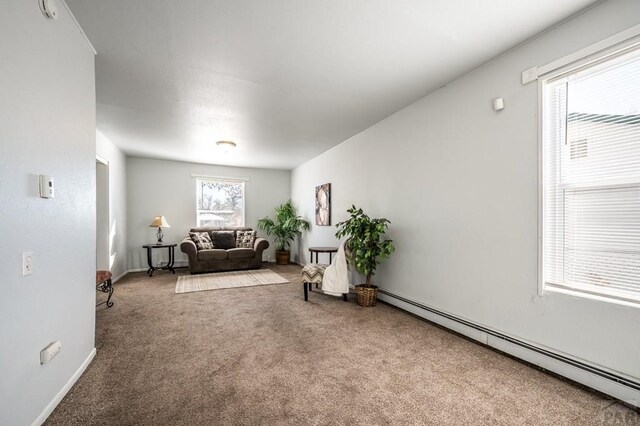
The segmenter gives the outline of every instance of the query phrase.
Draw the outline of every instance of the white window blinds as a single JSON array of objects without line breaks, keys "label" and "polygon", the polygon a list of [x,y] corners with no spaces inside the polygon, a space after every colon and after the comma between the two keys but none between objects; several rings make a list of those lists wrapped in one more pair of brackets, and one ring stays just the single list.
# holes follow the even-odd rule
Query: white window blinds
[{"label": "white window blinds", "polygon": [[560,287],[617,298],[640,300],[640,49],[613,57],[608,58],[543,82],[543,148],[542,152],[543,192],[543,285]]}]

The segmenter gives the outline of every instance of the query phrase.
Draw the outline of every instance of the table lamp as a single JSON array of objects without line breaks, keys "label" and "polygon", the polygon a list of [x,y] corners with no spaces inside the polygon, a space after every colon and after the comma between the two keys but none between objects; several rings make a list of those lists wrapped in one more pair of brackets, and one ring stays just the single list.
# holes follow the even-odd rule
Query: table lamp
[{"label": "table lamp", "polygon": [[162,240],[164,235],[163,236],[162,228],[169,228],[170,226],[164,217],[165,216],[157,216],[149,226],[150,227],[157,227],[158,229],[157,234],[156,232],[157,238],[157,245],[159,245],[164,244]]}]

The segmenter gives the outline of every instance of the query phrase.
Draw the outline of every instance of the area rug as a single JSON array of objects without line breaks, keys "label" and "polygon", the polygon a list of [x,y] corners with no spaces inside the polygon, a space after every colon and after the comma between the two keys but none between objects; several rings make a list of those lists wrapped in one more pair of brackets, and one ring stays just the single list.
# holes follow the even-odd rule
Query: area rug
[{"label": "area rug", "polygon": [[264,285],[289,283],[287,279],[268,269],[259,269],[261,270],[242,271],[222,272],[206,274],[179,276],[177,282],[175,290],[175,294],[213,290]]}]

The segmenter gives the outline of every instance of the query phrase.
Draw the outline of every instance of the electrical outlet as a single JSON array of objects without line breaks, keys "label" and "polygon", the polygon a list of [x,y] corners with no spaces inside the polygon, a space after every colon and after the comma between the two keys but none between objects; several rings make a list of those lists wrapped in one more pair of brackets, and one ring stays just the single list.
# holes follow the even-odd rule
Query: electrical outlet
[{"label": "electrical outlet", "polygon": [[33,252],[23,252],[22,273],[23,276],[31,275],[33,270]]}]

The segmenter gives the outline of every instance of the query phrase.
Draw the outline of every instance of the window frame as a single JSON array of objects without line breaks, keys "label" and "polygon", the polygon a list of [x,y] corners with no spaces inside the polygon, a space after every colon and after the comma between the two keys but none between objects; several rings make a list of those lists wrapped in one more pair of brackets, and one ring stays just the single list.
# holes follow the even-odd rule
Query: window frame
[{"label": "window frame", "polygon": [[545,143],[545,87],[550,82],[583,69],[613,60],[628,53],[640,50],[640,25],[636,25],[620,33],[545,65],[536,68],[537,76],[537,124],[538,186],[538,241],[537,254],[538,258],[537,273],[537,295],[542,297],[550,293],[562,293],[588,299],[620,304],[640,308],[640,293],[627,296],[610,292],[595,291],[585,284],[583,288],[569,287],[558,284],[546,283],[544,270],[545,266],[544,258],[545,252],[545,213],[546,203],[545,180],[546,176],[544,172],[546,159],[544,155]]},{"label": "window frame", "polygon": [[212,176],[198,175],[192,174],[192,177],[194,177],[196,182],[196,186],[195,190],[196,194],[196,217],[195,224],[196,222],[196,227],[200,227],[199,212],[199,192],[199,181],[206,181],[220,183],[224,183],[237,184],[241,185],[242,189],[242,223],[240,227],[246,227],[246,183],[249,179],[233,178],[229,178]]}]

